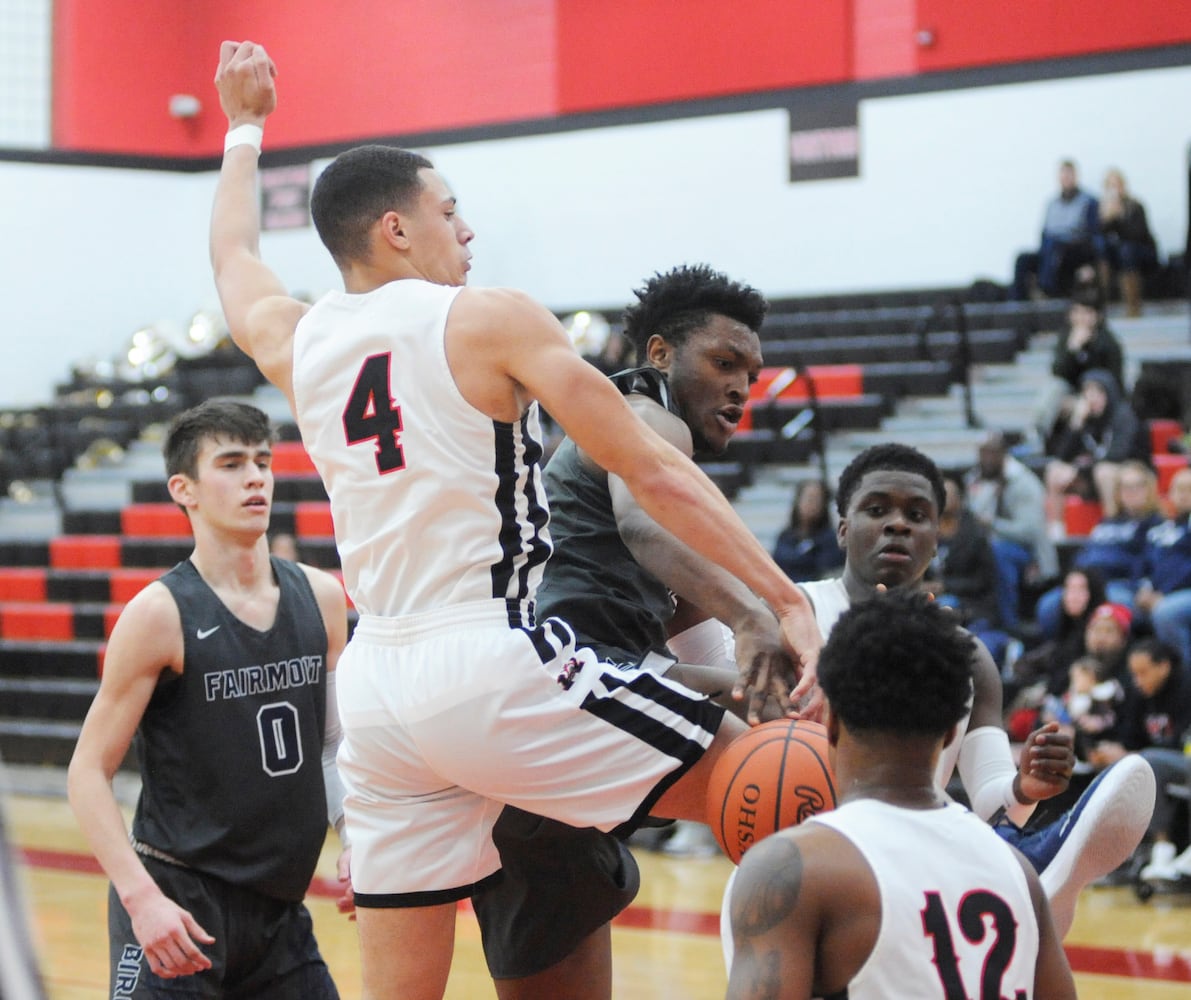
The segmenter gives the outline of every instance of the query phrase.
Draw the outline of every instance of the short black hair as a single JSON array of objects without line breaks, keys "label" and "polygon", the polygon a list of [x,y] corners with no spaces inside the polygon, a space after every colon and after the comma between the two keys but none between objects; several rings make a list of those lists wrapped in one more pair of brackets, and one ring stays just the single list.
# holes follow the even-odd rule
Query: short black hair
[{"label": "short black hair", "polygon": [[937,508],[940,513],[945,505],[945,492],[942,474],[935,462],[926,455],[912,446],[896,443],[886,443],[873,446],[858,454],[841,473],[837,493],[837,509],[841,517],[846,517],[851,498],[864,475],[872,471],[883,470],[898,471],[921,475],[929,481],[936,499]]},{"label": "short black hair", "polygon": [[722,315],[741,323],[754,332],[759,332],[769,307],[763,295],[751,286],[735,281],[705,264],[679,265],[666,272],[657,272],[640,288],[633,291],[639,301],[627,307],[623,314],[624,334],[633,345],[638,359],[646,358],[646,343],[655,333],[673,345],[683,344],[692,331],[705,324],[712,315]]},{"label": "short black hair", "polygon": [[1181,656],[1176,647],[1171,644],[1152,637],[1147,637],[1132,644],[1129,648],[1129,655],[1140,653],[1147,655],[1155,662],[1166,662],[1170,664],[1173,672],[1179,671],[1181,666]]},{"label": "short black hair", "polygon": [[935,603],[926,594],[889,591],[852,605],[837,621],[820,655],[817,678],[835,716],[851,730],[891,732],[923,736],[943,735],[968,712],[972,697],[972,663],[977,644],[971,635],[960,628],[954,612]]},{"label": "short black hair", "polygon": [[369,251],[368,233],[372,225],[387,211],[408,209],[424,187],[417,171],[433,167],[431,161],[419,154],[392,146],[366,145],[348,150],[336,157],[317,179],[311,196],[311,216],[319,236],[340,269],[354,261],[365,259]]},{"label": "short black hair", "polygon": [[167,431],[163,447],[167,478],[180,473],[194,479],[198,478],[198,455],[204,441],[218,437],[248,445],[274,442],[275,433],[266,414],[258,408],[235,400],[213,399],[204,402],[175,416]]}]

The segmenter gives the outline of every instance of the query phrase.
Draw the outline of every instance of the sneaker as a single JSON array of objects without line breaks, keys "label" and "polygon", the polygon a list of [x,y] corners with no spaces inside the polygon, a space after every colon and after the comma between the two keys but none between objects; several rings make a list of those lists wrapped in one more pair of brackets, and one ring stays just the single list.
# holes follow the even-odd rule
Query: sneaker
[{"label": "sneaker", "polygon": [[705,824],[692,821],[679,821],[676,826],[674,833],[665,841],[661,848],[662,853],[672,857],[687,858],[709,858],[721,854],[720,848],[710,828]]},{"label": "sneaker", "polygon": [[1085,885],[1113,871],[1132,854],[1145,834],[1153,812],[1156,784],[1152,769],[1141,756],[1129,755],[1102,772],[1088,787],[1073,807],[1054,823],[1026,840],[1033,841],[1025,851],[1040,873],[1040,881],[1049,898],[1055,925],[1061,940],[1072,926],[1078,894]]},{"label": "sneaker", "polygon": [[1177,881],[1180,873],[1175,866],[1176,852],[1174,844],[1164,841],[1155,843],[1152,848],[1149,863],[1141,870],[1140,877],[1142,881]]},{"label": "sneaker", "polygon": [[1179,876],[1184,877],[1191,877],[1191,847],[1187,847],[1183,852],[1173,859],[1172,866]]}]

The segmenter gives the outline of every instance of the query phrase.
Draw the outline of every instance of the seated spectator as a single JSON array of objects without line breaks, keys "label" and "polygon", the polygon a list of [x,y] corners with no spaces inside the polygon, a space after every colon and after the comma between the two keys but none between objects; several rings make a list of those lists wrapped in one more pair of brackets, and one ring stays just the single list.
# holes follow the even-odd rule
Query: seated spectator
[{"label": "seated spectator", "polygon": [[1068,311],[1066,327],[1056,340],[1051,369],[1052,379],[1041,394],[1034,412],[1033,422],[1043,439],[1049,436],[1060,419],[1066,419],[1077,397],[1081,380],[1087,372],[1097,369],[1108,371],[1115,377],[1119,386],[1124,384],[1124,358],[1121,344],[1107,324],[1102,291],[1093,273],[1088,280],[1079,281],[1073,291]]},{"label": "seated spectator", "polygon": [[[1133,609],[1134,595],[1142,575],[1147,531],[1164,520],[1160,505],[1157,477],[1149,467],[1140,462],[1129,461],[1122,464],[1117,484],[1117,514],[1103,519],[1096,524],[1073,557],[1071,568],[1096,570],[1103,576],[1107,599]],[[1044,635],[1054,635],[1058,626],[1062,588],[1056,587],[1040,596],[1035,609],[1035,618]]]},{"label": "seated spectator", "polygon": [[295,537],[287,532],[278,532],[269,536],[269,548],[270,554],[290,561],[298,561],[298,549]]},{"label": "seated spectator", "polygon": [[1019,254],[1015,264],[1014,289],[1016,298],[1023,301],[1040,292],[1046,296],[1055,297],[1068,293],[1075,271],[1082,265],[1095,262],[1100,254],[1099,214],[1096,198],[1078,187],[1077,168],[1071,160],[1064,160],[1059,167],[1059,192],[1046,206],[1040,246],[1038,252]]},{"label": "seated spectator", "polygon": [[1060,608],[1054,632],[1046,635],[1045,640],[1024,653],[1004,672],[1003,699],[1006,706],[1006,728],[1017,736],[1032,731],[1038,724],[1038,710],[1047,696],[1060,696],[1070,682],[1069,668],[1074,661],[1087,653],[1087,639],[1093,612],[1105,603],[1103,581],[1095,570],[1071,569],[1066,573],[1061,590]]},{"label": "seated spectator", "polygon": [[1135,608],[1147,615],[1155,636],[1178,651],[1180,662],[1191,663],[1191,532],[1187,526],[1191,514],[1191,468],[1183,468],[1174,475],[1167,495],[1173,510],[1171,517],[1147,531],[1142,571],[1143,577],[1134,598]]},{"label": "seated spectator", "polygon": [[1022,583],[1027,580],[1047,580],[1057,577],[1059,566],[1054,544],[1047,532],[1044,487],[1037,475],[1009,453],[1003,435],[993,432],[979,446],[977,466],[965,476],[968,509],[987,531],[997,570],[997,596],[1000,624],[1010,631],[1019,626]]},{"label": "seated spectator", "polygon": [[1070,666],[1068,687],[1061,696],[1048,696],[1044,703],[1038,720],[1043,723],[1054,721],[1073,733],[1076,758],[1085,765],[1084,774],[1098,769],[1091,760],[1091,755],[1101,741],[1117,733],[1126,696],[1126,689],[1121,679],[1110,672],[1111,668],[1095,656],[1085,655],[1076,659]]},{"label": "seated spectator", "polygon": [[1103,258],[1101,262],[1101,275],[1106,295],[1111,288],[1114,271],[1126,308],[1126,316],[1135,317],[1141,314],[1144,273],[1155,269],[1158,261],[1156,243],[1149,227],[1144,206],[1128,192],[1123,174],[1118,169],[1110,169],[1105,176],[1103,194],[1099,204],[1099,223],[1103,240]]},{"label": "seated spectator", "polygon": [[954,476],[945,476],[944,481],[946,500],[939,519],[938,549],[924,580],[938,602],[956,610],[963,625],[983,642],[998,665],[1002,665],[1010,636],[1002,628],[997,588],[989,583],[996,578],[996,561],[986,529],[965,506],[962,483]]},{"label": "seated spectator", "polygon": [[1150,440],[1148,428],[1133,412],[1113,375],[1105,370],[1095,369],[1082,376],[1079,396],[1066,419],[1059,422],[1047,443],[1046,452],[1049,458],[1044,471],[1047,519],[1052,537],[1063,537],[1065,533],[1065,498],[1069,492],[1099,502],[1106,518],[1117,514],[1117,485],[1122,463],[1132,459],[1150,464]]},{"label": "seated spectator", "polygon": [[774,561],[796,582],[815,581],[835,574],[844,564],[844,554],[838,540],[831,496],[825,483],[820,479],[805,479],[796,488],[788,524],[778,535],[773,552]]},{"label": "seated spectator", "polygon": [[1191,876],[1191,847],[1176,857],[1175,800],[1165,791],[1169,784],[1186,784],[1191,777],[1191,759],[1184,754],[1184,739],[1191,731],[1191,680],[1173,648],[1155,639],[1145,639],[1132,646],[1128,658],[1130,679],[1115,739],[1103,740],[1090,750],[1089,761],[1099,769],[1110,766],[1130,752],[1137,752],[1151,765],[1157,779],[1157,795],[1147,838],[1150,842],[1149,863],[1141,872],[1141,878],[1174,880],[1181,876]]}]

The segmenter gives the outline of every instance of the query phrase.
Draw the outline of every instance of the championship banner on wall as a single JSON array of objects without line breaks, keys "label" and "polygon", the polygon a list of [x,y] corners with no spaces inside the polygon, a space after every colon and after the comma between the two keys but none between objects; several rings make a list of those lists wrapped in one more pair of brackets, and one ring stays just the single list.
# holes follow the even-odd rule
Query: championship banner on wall
[{"label": "championship banner on wall", "polygon": [[305,228],[310,225],[309,201],[311,185],[311,169],[309,164],[291,166],[260,168],[261,227],[263,231],[273,231]]},{"label": "championship banner on wall", "polygon": [[789,123],[788,151],[790,170],[790,183],[859,176],[859,149],[858,100],[844,98],[828,101],[802,102],[788,109]]}]

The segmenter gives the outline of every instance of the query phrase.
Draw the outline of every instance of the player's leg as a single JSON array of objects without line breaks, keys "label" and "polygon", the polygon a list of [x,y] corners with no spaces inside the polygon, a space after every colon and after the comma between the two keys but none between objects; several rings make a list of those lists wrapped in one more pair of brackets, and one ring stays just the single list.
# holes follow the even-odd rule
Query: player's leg
[{"label": "player's leg", "polygon": [[494,980],[498,1000],[556,1000],[562,996],[572,1000],[609,1000],[612,994],[612,957],[610,924],[604,923],[580,942],[565,958],[540,973],[522,978]]},{"label": "player's leg", "polygon": [[440,1000],[444,994],[453,954],[457,905],[453,902],[424,907],[382,908],[358,908],[356,912],[361,955],[363,1000],[388,1000],[399,997],[403,1000]]},{"label": "player's leg", "polygon": [[1086,789],[1074,806],[1045,828],[1029,833],[998,828],[998,832],[1024,854],[1039,872],[1042,885],[1047,894],[1060,938],[1065,936],[1071,926],[1079,893],[1084,886],[1114,870],[1132,854],[1142,839],[1153,812],[1156,786],[1153,770],[1140,756],[1130,755],[1103,771]]}]

